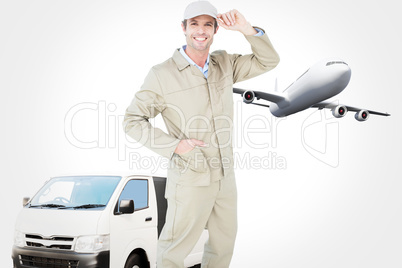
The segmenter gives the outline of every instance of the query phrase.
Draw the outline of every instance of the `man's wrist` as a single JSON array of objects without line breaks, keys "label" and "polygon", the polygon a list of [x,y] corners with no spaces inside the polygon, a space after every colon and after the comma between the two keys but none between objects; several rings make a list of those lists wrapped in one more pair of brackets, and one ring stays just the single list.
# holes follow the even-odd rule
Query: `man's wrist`
[{"label": "man's wrist", "polygon": [[254,28],[252,27],[250,23],[247,23],[247,24],[241,32],[245,35],[249,35],[250,36],[255,35],[259,32]]}]

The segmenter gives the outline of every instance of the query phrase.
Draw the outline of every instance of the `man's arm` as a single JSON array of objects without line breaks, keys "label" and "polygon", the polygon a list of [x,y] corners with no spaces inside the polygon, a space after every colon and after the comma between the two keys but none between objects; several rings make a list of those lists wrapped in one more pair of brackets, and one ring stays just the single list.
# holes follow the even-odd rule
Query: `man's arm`
[{"label": "man's arm", "polygon": [[241,13],[236,10],[232,10],[223,14],[218,14],[218,21],[219,25],[228,30],[232,30],[240,32],[246,37],[247,41],[251,44],[252,54],[248,55],[231,55],[231,60],[233,68],[233,82],[235,83],[252,78],[268,71],[276,67],[279,62],[279,56],[273,47],[265,32],[262,36],[254,36],[258,33],[245,18]]},{"label": "man's arm", "polygon": [[129,107],[127,108],[123,124],[123,128],[128,135],[135,140],[151,150],[165,157],[170,158],[180,141],[180,139],[166,133],[158,128],[154,128],[149,121],[150,118],[154,118],[166,108],[157,76],[151,68],[151,70],[145,79],[145,80],[141,90],[137,92]]},{"label": "man's arm", "polygon": [[202,147],[208,146],[203,141],[192,139],[183,139],[181,140],[166,133],[160,129],[153,127],[149,120],[150,118],[154,118],[166,108],[157,76],[151,68],[151,70],[145,79],[145,80],[141,90],[137,92],[129,107],[127,108],[123,124],[123,128],[128,135],[135,140],[151,150],[165,157],[170,158],[173,152],[179,154],[184,154],[194,149],[195,146]]}]

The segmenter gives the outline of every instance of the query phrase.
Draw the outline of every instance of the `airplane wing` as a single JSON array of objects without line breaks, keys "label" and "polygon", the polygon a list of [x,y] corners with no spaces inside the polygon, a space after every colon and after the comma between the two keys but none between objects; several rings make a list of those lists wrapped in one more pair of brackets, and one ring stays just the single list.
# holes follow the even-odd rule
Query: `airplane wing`
[{"label": "airplane wing", "polygon": [[[261,99],[265,99],[264,100],[276,103],[286,100],[285,96],[279,94],[263,92],[259,91],[250,91],[237,88],[233,88],[233,92],[239,94],[240,94],[245,98],[247,99],[244,95],[245,92],[249,92],[254,94],[254,96],[257,100]],[[261,104],[253,103],[252,103],[252,99],[250,102],[250,103],[260,105]],[[264,106],[266,105],[262,105],[260,106]]]},{"label": "airplane wing", "polygon": [[[281,109],[285,110],[289,108],[292,104],[290,100],[283,94],[279,93],[255,91],[251,90],[245,90],[237,88],[233,88],[233,93],[241,94],[245,103],[268,107],[273,108],[268,105],[254,102],[255,98],[256,100],[263,99],[269,102],[276,103],[275,109],[279,110]],[[355,119],[359,121],[366,121],[369,117],[370,114],[375,115],[386,116],[390,116],[390,114],[348,106],[339,104],[334,102],[326,101],[321,101],[309,107],[312,108],[325,109],[323,108],[331,109],[334,117],[339,118],[344,117],[348,111],[355,112]],[[284,113],[282,114],[287,115],[300,111],[301,110],[296,110],[291,113],[287,111],[288,114]]]},{"label": "airplane wing", "polygon": [[[365,110],[370,114],[384,116],[390,116],[390,114],[369,110],[364,109],[360,108],[352,107],[353,106],[342,105],[342,106],[346,107],[347,111],[358,112]],[[325,101],[322,102],[320,102],[310,107],[320,109],[320,110],[325,108],[332,109],[340,105],[333,102]]]}]

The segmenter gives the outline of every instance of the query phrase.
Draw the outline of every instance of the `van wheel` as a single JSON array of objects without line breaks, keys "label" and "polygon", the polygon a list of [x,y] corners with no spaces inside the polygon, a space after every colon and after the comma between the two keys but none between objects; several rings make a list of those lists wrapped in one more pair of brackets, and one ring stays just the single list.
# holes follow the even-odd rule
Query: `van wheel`
[{"label": "van wheel", "polygon": [[140,256],[141,255],[136,254],[132,254],[127,260],[126,264],[125,264],[124,268],[145,268],[146,266],[142,260]]}]

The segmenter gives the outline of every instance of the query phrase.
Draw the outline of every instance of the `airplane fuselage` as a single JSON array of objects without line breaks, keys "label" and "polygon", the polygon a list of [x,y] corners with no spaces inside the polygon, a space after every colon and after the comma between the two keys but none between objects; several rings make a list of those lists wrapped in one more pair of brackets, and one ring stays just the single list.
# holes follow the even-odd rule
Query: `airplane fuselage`
[{"label": "airplane fuselage", "polygon": [[313,105],[337,95],[345,89],[349,82],[351,77],[351,71],[348,65],[344,61],[334,59],[319,61],[309,69],[283,92],[284,99],[282,101],[270,104],[270,110],[273,115],[277,117],[284,117],[293,114],[311,107]]}]

